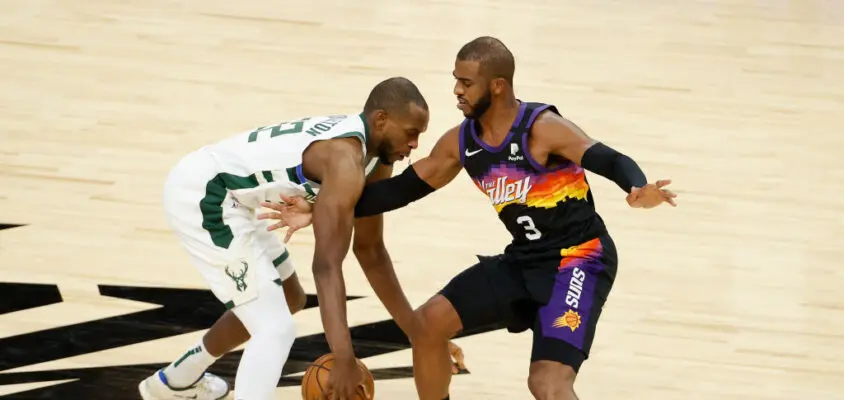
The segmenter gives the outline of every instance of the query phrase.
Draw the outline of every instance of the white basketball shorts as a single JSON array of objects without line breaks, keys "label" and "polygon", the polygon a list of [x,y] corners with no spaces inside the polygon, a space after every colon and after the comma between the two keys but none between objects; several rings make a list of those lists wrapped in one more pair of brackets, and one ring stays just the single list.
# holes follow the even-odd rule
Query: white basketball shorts
[{"label": "white basketball shorts", "polygon": [[287,250],[281,240],[266,229],[269,223],[257,219],[253,211],[237,204],[228,192],[211,183],[217,175],[214,162],[209,154],[200,149],[184,157],[170,172],[164,185],[163,204],[166,217],[183,247],[187,250],[193,263],[204,277],[215,296],[229,308],[246,303],[257,297],[260,281],[271,280],[279,284],[293,274],[294,269]]}]

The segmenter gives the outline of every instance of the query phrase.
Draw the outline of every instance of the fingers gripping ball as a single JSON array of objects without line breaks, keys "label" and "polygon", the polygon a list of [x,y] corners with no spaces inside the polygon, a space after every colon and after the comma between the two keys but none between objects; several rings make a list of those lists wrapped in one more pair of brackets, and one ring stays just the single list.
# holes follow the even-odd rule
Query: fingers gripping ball
[{"label": "fingers gripping ball", "polygon": [[[334,359],[333,354],[329,353],[322,356],[309,365],[304,374],[301,386],[303,400],[322,400],[327,393],[326,391],[329,375],[334,363]],[[374,378],[366,366],[357,358],[357,364],[362,371],[364,376],[364,384],[366,387],[366,393],[363,388],[358,388],[355,399],[353,400],[374,400]],[[368,391],[369,397],[365,396]]]}]

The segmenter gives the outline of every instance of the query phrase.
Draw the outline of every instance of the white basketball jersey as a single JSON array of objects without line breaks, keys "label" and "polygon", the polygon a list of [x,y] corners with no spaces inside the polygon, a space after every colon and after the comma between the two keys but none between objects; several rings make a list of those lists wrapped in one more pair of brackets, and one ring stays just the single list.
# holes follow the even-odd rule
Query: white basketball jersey
[{"label": "white basketball jersey", "polygon": [[[319,183],[307,179],[303,174],[302,165],[303,153],[310,144],[320,140],[347,137],[355,137],[360,140],[364,156],[362,162],[366,159],[366,143],[368,131],[362,115],[349,115],[316,116],[255,129],[207,146],[202,149],[214,159],[218,174],[206,186],[207,195],[206,200],[221,199],[229,192],[240,205],[253,209],[260,208],[261,201],[280,202],[280,194],[304,197],[312,203],[319,190]],[[364,169],[367,175],[377,167],[379,161],[374,157]]]}]

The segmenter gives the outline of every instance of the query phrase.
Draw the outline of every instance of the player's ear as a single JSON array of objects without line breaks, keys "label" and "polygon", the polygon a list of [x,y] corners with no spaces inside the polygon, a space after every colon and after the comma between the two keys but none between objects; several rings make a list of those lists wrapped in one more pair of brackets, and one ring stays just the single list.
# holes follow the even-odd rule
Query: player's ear
[{"label": "player's ear", "polygon": [[382,110],[376,110],[374,114],[374,124],[375,128],[379,131],[383,130],[387,122],[387,115],[386,111]]},{"label": "player's ear", "polygon": [[498,95],[502,94],[505,89],[506,85],[506,80],[502,78],[495,78],[491,81],[491,85],[490,90],[494,95]]}]

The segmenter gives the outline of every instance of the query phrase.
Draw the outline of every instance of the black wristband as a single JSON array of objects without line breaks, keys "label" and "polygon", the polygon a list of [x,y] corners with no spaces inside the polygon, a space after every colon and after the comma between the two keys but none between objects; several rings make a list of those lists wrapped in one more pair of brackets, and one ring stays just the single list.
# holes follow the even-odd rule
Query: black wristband
[{"label": "black wristband", "polygon": [[435,191],[432,187],[419,177],[411,165],[403,171],[400,175],[366,185],[355,207],[355,217],[358,218],[376,215],[403,207],[412,202],[418,200]]},{"label": "black wristband", "polygon": [[641,187],[648,184],[644,173],[639,167],[634,160],[599,142],[586,150],[581,159],[581,166],[586,169],[602,176],[615,182],[620,188],[629,193],[632,187]]}]

